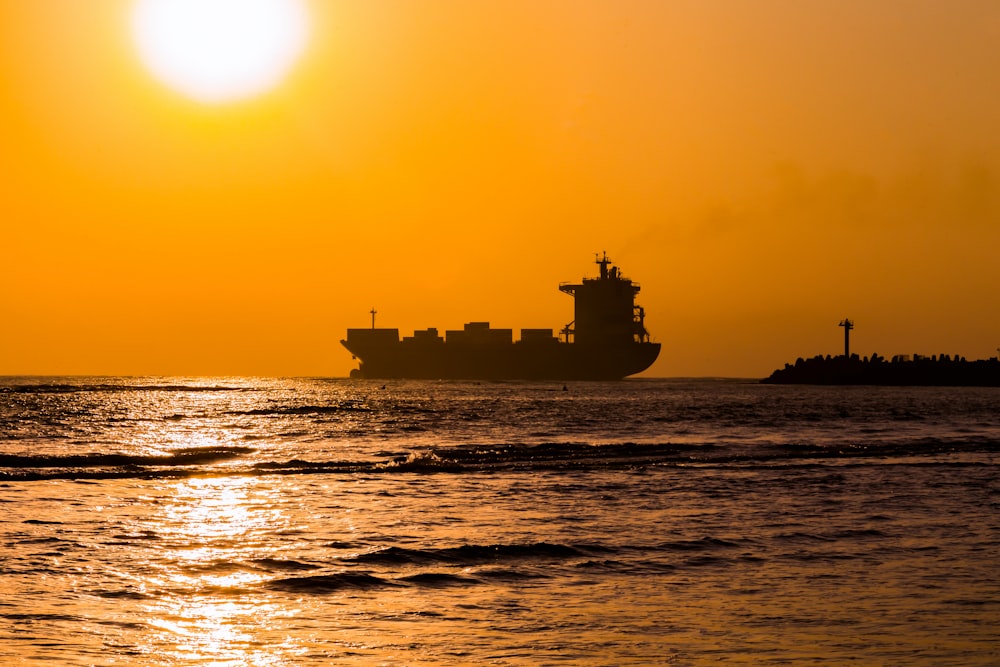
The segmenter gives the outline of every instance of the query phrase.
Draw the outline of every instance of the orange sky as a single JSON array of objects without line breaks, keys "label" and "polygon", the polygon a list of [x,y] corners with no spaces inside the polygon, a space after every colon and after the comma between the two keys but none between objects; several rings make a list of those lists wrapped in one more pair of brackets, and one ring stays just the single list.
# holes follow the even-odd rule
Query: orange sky
[{"label": "orange sky", "polygon": [[796,357],[839,352],[842,317],[854,318],[853,348],[858,352],[993,355],[1000,344],[1000,49],[1000,4],[993,0],[728,0],[724,1],[556,0],[312,1],[311,39],[303,58],[280,87],[249,101],[203,107],[162,86],[141,67],[129,32],[127,0],[0,0],[0,374],[165,374],[346,375],[354,363],[338,342],[347,327],[367,326],[374,305],[380,326],[454,328],[481,319],[503,327],[561,327],[572,319],[572,301],[557,285],[596,273],[592,253],[605,250],[641,287],[648,329],[664,349],[648,376],[762,376]]}]

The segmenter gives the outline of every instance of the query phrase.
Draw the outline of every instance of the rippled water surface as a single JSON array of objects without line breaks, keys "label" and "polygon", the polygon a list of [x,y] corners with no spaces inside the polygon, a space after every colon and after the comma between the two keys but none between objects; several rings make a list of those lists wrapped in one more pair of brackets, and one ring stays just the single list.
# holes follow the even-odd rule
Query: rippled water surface
[{"label": "rippled water surface", "polygon": [[219,378],[0,378],[0,664],[111,665],[453,665],[768,664],[1000,665],[1000,455],[1000,389],[784,387],[733,381],[634,380],[616,383],[457,383]]}]

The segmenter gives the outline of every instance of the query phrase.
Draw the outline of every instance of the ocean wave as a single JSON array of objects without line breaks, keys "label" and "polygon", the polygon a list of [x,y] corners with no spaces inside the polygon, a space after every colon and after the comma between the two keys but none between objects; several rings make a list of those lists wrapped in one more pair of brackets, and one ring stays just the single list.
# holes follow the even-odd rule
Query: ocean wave
[{"label": "ocean wave", "polygon": [[198,465],[236,458],[254,451],[253,448],[237,446],[211,446],[178,449],[168,454],[146,455],[135,455],[116,453],[103,454],[95,453],[72,455],[30,455],[0,454],[0,468],[84,468],[109,467],[184,466]]},{"label": "ocean wave", "polygon": [[607,549],[597,545],[575,546],[539,542],[527,544],[509,544],[465,545],[435,549],[413,549],[397,547],[391,547],[358,555],[344,560],[350,562],[373,565],[401,565],[446,564],[465,566],[515,560],[538,559],[558,560],[602,553]]},{"label": "ocean wave", "polygon": [[[490,544],[469,544],[451,547],[419,549],[394,546],[335,559],[339,565],[373,567],[380,573],[349,571],[278,578],[262,584],[268,589],[294,593],[324,594],[346,590],[364,590],[387,587],[408,586],[440,587],[481,585],[485,580],[502,581],[517,581],[547,577],[545,573],[534,571],[533,564],[549,564],[576,560],[614,552],[612,548],[590,544],[573,545],[543,542],[530,543]],[[461,573],[442,571],[434,568],[442,567],[461,569]],[[487,566],[471,573],[465,568]],[[424,571],[405,572],[414,569],[429,568]],[[396,576],[387,576],[384,570]]]},{"label": "ocean wave", "polygon": [[49,622],[68,622],[81,624],[90,620],[82,616],[67,614],[43,613],[0,613],[0,619],[5,619],[15,621],[21,621],[34,622],[38,621]]},{"label": "ocean wave", "polygon": [[214,392],[247,391],[250,389],[240,387],[217,385],[204,386],[199,385],[159,384],[123,384],[104,383],[82,384],[57,383],[0,384],[0,394],[6,393],[15,394],[33,394],[115,392]]},{"label": "ocean wave", "polygon": [[345,590],[368,590],[396,586],[400,584],[372,575],[364,573],[344,572],[338,573],[308,576],[304,577],[291,577],[276,579],[265,583],[264,587],[271,590],[290,593],[330,593]]},{"label": "ocean wave", "polygon": [[263,587],[272,591],[297,594],[323,595],[347,591],[353,592],[409,586],[433,588],[481,585],[482,581],[474,577],[444,572],[425,572],[393,578],[382,577],[367,573],[346,572],[296,577],[286,577],[264,582]]},{"label": "ocean wave", "polygon": [[271,416],[286,415],[297,416],[319,414],[334,414],[348,412],[372,412],[371,408],[363,405],[349,403],[337,405],[312,405],[277,407],[259,408],[237,411],[228,411],[226,415],[237,416]]},{"label": "ocean wave", "polygon": [[124,589],[122,590],[105,590],[95,591],[94,595],[101,598],[110,599],[137,600],[151,599],[151,596],[145,593],[131,589]]},{"label": "ocean wave", "polygon": [[252,564],[266,570],[289,571],[299,571],[320,569],[318,568],[322,567],[316,564],[303,562],[289,559],[263,558],[253,560]]},{"label": "ocean wave", "polygon": [[475,578],[447,573],[431,572],[426,572],[402,577],[397,580],[411,584],[434,587],[454,586],[465,585],[473,585],[483,583]]},{"label": "ocean wave", "polygon": [[664,543],[657,548],[664,551],[702,551],[720,549],[736,548],[742,546],[735,542],[718,538],[706,537],[693,540],[682,540]]},{"label": "ocean wave", "polygon": [[[219,446],[179,449],[163,455],[102,454],[60,455],[0,454],[0,481],[53,479],[170,478],[179,476],[349,474],[461,474],[487,472],[532,471],[641,470],[691,466],[730,466],[770,468],[793,466],[821,466],[826,484],[843,482],[842,473],[828,466],[845,466],[860,459],[888,464],[983,465],[967,455],[1000,453],[1000,442],[990,438],[974,437],[961,440],[928,438],[923,440],[848,442],[826,445],[804,444],[735,443],[729,446],[716,444],[636,443],[593,444],[579,443],[507,444],[475,445],[425,449],[374,461],[349,459],[315,461],[299,458],[277,461],[252,461],[232,463],[236,460],[260,450],[243,446]],[[225,468],[213,465],[227,461]],[[953,457],[950,461],[934,457]]]},{"label": "ocean wave", "polygon": [[539,579],[549,579],[551,575],[541,572],[520,570],[505,568],[492,568],[490,569],[482,569],[476,571],[476,576],[481,580],[485,579],[503,582],[516,582],[524,580]]},{"label": "ocean wave", "polygon": [[600,445],[570,442],[563,443],[474,445],[423,450],[396,457],[378,466],[380,470],[403,472],[441,472],[471,470],[547,469],[628,468],[665,463],[687,463],[702,459],[717,447],[711,444],[697,445],[667,443],[654,444],[621,443]]},{"label": "ocean wave", "polygon": [[[601,544],[536,542],[530,543],[471,544],[439,548],[414,548],[394,546],[336,559],[334,563],[351,569],[330,573],[282,577],[261,584],[270,589],[293,593],[326,594],[341,591],[403,586],[443,587],[481,585],[487,582],[512,582],[550,578],[561,568],[571,568],[578,571],[607,572],[639,575],[727,565],[737,560],[753,559],[736,543],[715,536],[657,544],[606,546]],[[359,566],[372,569],[365,572],[355,570]]]}]

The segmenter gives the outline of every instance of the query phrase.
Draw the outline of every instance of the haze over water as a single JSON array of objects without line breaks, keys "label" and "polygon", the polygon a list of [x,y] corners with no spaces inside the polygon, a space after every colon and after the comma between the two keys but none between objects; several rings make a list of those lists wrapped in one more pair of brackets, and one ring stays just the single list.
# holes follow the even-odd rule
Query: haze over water
[{"label": "haze over water", "polygon": [[996,555],[1000,540],[1000,390],[995,388],[783,387],[736,381],[632,380],[610,384],[489,383],[197,378],[21,378],[0,382],[0,663],[78,665],[414,665],[801,664],[988,665],[1000,662],[1000,583]]}]

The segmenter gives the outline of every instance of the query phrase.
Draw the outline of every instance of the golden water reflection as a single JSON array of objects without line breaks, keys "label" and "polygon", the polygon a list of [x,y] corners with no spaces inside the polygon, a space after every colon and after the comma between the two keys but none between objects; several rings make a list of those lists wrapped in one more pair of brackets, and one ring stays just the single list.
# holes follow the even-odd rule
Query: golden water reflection
[{"label": "golden water reflection", "polygon": [[165,546],[152,568],[154,572],[150,586],[161,592],[144,610],[149,630],[141,652],[166,664],[197,664],[224,667],[291,664],[302,650],[286,637],[279,636],[277,622],[295,613],[271,601],[258,586],[270,576],[259,564],[275,557],[274,535],[290,527],[276,490],[254,478],[231,477],[190,479],[175,483],[156,514],[150,516]]}]

